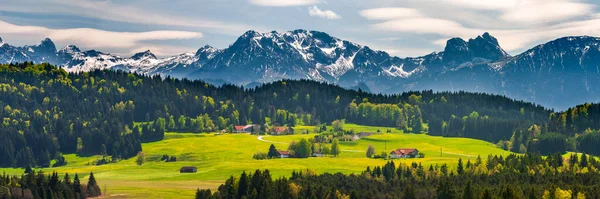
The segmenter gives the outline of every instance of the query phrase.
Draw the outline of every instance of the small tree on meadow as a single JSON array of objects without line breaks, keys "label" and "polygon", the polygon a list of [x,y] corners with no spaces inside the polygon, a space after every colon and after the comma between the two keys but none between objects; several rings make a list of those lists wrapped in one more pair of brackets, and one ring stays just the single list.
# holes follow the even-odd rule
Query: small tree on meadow
[{"label": "small tree on meadow", "polygon": [[143,165],[145,161],[145,156],[144,158],[145,154],[144,153],[140,151],[141,152],[138,152],[136,161],[137,165]]},{"label": "small tree on meadow", "polygon": [[375,156],[375,148],[371,145],[369,145],[366,153],[366,157],[370,157],[369,158],[373,157],[374,154]]},{"label": "small tree on meadow", "polygon": [[332,126],[334,131],[336,132],[343,131],[344,123],[345,123],[344,120],[336,120],[332,122]]},{"label": "small tree on meadow", "polygon": [[341,151],[339,144],[339,143],[338,139],[334,139],[332,145],[331,153],[335,156],[339,155]]}]

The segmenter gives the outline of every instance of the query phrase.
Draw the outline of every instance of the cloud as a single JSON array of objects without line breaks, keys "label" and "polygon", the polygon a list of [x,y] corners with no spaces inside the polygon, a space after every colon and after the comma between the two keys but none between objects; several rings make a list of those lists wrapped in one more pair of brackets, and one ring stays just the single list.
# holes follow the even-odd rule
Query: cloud
[{"label": "cloud", "polygon": [[409,33],[430,34],[435,34],[447,36],[458,36],[469,35],[474,32],[478,32],[481,30],[478,30],[467,28],[458,23],[454,21],[442,19],[430,18],[424,17],[422,18],[402,19],[398,19],[386,21],[381,23],[375,24],[373,26],[376,30],[387,31],[405,32]]},{"label": "cloud", "polygon": [[588,4],[564,1],[555,1],[550,0],[546,1],[523,1],[516,6],[505,10],[501,16],[503,21],[533,24],[548,23],[559,21],[562,21],[576,17],[591,14],[593,10],[593,6]]},{"label": "cloud", "polygon": [[[482,10],[500,10],[512,8],[516,6],[518,4],[519,0],[441,0],[444,2],[451,5],[455,6],[469,9]],[[530,0],[526,0],[524,1],[528,1]]]},{"label": "cloud", "polygon": [[[462,23],[465,19],[452,20],[454,11],[450,10],[444,13],[450,17],[439,18],[431,16],[437,14],[432,12],[428,15],[422,13],[429,10],[417,10],[412,8],[388,7],[364,10],[358,13],[366,19],[378,21],[370,25],[374,31],[398,32],[408,34],[426,34],[440,37],[433,39],[432,43],[442,47],[446,44],[447,39],[454,37],[460,37],[464,39],[473,38],[485,32],[489,32],[498,39],[501,46],[508,51],[524,50],[536,44],[569,35],[600,35],[600,14],[593,14],[592,6],[586,4],[564,0],[555,0],[543,1],[533,0],[513,1],[509,0],[503,1],[483,0],[479,1],[453,0],[454,5],[459,5],[463,8],[485,10],[486,13],[462,11],[470,13],[469,16],[491,16],[498,15],[497,19],[488,22],[494,26],[483,24],[471,24],[467,26]],[[577,17],[584,18],[577,21]],[[489,12],[491,9],[498,12]],[[506,4],[498,3],[499,2],[506,2]]]},{"label": "cloud", "polygon": [[[178,31],[170,31],[166,30],[142,32],[116,32],[87,28],[59,29],[54,29],[38,26],[22,26],[0,21],[0,34],[24,38],[22,37],[39,39],[44,37],[48,37],[57,42],[69,44],[75,44],[86,48],[101,49],[109,49],[122,52],[126,52],[145,46],[144,42],[151,41],[170,40],[195,39],[203,37],[203,34],[198,32]],[[156,54],[160,56],[166,54]]]},{"label": "cloud", "polygon": [[372,20],[385,20],[403,18],[409,18],[422,17],[423,15],[416,9],[411,8],[395,7],[385,7],[383,8],[378,8],[363,10],[359,12],[359,14],[367,19]]},{"label": "cloud", "polygon": [[527,24],[542,24],[563,21],[577,17],[589,15],[593,13],[594,5],[590,4],[582,3],[576,0],[444,0],[442,1],[451,6],[466,9],[475,10],[496,11],[498,14],[500,19],[505,22]]},{"label": "cloud", "polygon": [[[161,14],[160,12],[145,10],[133,6],[123,5],[116,5],[109,1],[70,0],[9,0],[0,7],[0,11],[18,12],[44,14],[55,14],[59,13],[65,15],[71,15],[112,21],[152,25],[173,26],[192,27],[197,28],[216,29],[228,34],[236,34],[252,28],[250,26],[232,23],[203,19],[183,17],[174,15]],[[31,6],[33,4],[38,6]]]},{"label": "cloud", "polygon": [[332,20],[333,19],[341,19],[341,16],[330,10],[323,10],[319,9],[315,4],[315,6],[309,7],[309,15],[323,18]]},{"label": "cloud", "polygon": [[269,7],[279,7],[298,6],[303,6],[316,4],[320,2],[320,0],[249,0],[250,3],[255,5]]}]

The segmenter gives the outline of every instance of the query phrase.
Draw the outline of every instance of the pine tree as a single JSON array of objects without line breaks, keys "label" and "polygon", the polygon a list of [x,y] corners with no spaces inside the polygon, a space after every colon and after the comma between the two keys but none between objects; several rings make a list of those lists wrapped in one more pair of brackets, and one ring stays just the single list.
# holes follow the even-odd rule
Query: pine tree
[{"label": "pine tree", "polygon": [[464,173],[463,163],[462,162],[462,158],[459,158],[458,162],[457,171],[458,174],[461,175]]},{"label": "pine tree", "polygon": [[244,171],[240,177],[238,184],[238,188],[236,196],[237,199],[239,199],[248,194],[248,190],[249,186],[248,177],[245,171]]},{"label": "pine tree", "polygon": [[93,172],[91,172],[88,180],[87,187],[87,192],[88,196],[93,197],[100,196],[101,194],[101,190],[97,183],[93,174]]},{"label": "pine tree", "polygon": [[269,148],[268,155],[269,158],[275,158],[279,156],[279,153],[274,145],[275,144],[271,144]]},{"label": "pine tree", "polygon": [[464,192],[463,194],[463,198],[466,199],[475,199],[473,191],[471,185],[471,181],[468,181],[465,186]]},{"label": "pine tree", "polygon": [[410,184],[406,186],[404,191],[404,195],[403,199],[416,199],[416,196],[414,188]]},{"label": "pine tree", "polygon": [[588,165],[588,157],[584,152],[581,157],[581,159],[579,163],[580,163],[580,166],[581,168],[589,166]]},{"label": "pine tree", "polygon": [[73,182],[73,191],[76,198],[83,198],[82,195],[84,193],[82,193],[80,180],[77,173],[76,172]]}]

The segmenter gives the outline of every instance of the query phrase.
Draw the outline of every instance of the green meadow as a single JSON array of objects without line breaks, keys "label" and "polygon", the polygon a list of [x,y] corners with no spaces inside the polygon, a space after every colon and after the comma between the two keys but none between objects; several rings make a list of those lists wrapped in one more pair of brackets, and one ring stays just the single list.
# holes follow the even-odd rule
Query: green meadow
[{"label": "green meadow", "polygon": [[[146,156],[145,164],[138,166],[133,158],[110,164],[92,167],[89,163],[101,157],[78,157],[72,154],[66,156],[69,165],[61,167],[41,169],[46,172],[78,173],[87,179],[88,172],[93,172],[103,191],[112,198],[192,198],[197,188],[208,188],[215,189],[231,175],[238,175],[243,171],[252,172],[257,169],[269,169],[274,177],[289,176],[290,172],[309,169],[321,173],[328,172],[359,173],[369,166],[380,166],[389,160],[365,158],[365,153],[368,146],[373,144],[378,154],[384,151],[388,153],[394,148],[416,148],[425,154],[425,158],[394,160],[396,164],[405,163],[420,162],[425,165],[446,163],[454,166],[459,158],[473,160],[480,154],[484,159],[488,154],[501,155],[508,155],[509,153],[488,142],[464,138],[446,138],[417,134],[406,134],[396,129],[385,127],[371,127],[347,124],[344,129],[353,129],[357,132],[374,132],[378,130],[385,133],[389,128],[392,132],[373,135],[353,142],[341,142],[342,153],[337,157],[315,157],[304,159],[283,159],[255,160],[251,158],[255,152],[267,152],[270,145],[274,144],[279,150],[285,150],[293,140],[312,137],[316,134],[276,136],[265,135],[260,141],[258,136],[245,134],[221,134],[166,133],[164,140],[156,142],[143,144],[143,149]],[[197,166],[198,173],[178,173],[181,166]],[[161,162],[160,158],[164,154],[177,157],[177,162]],[[21,175],[24,169],[1,169],[8,174]],[[295,127],[297,134],[302,129],[312,131],[315,127],[307,126]]]}]

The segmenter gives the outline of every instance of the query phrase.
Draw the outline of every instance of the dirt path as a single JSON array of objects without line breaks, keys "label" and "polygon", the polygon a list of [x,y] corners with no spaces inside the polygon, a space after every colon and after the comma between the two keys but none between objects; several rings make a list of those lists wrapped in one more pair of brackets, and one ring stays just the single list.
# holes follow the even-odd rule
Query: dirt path
[{"label": "dirt path", "polygon": [[[286,144],[288,143],[280,142],[271,141],[263,139],[265,137],[261,136],[259,136],[258,135],[257,140],[264,142],[273,143],[282,144]],[[359,152],[363,152],[365,151],[355,150],[346,150],[342,149],[343,152],[356,152],[361,153]]]}]

